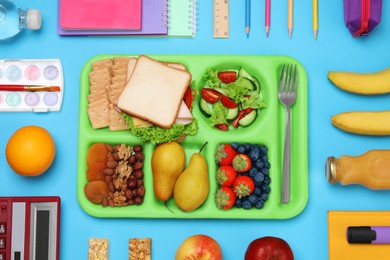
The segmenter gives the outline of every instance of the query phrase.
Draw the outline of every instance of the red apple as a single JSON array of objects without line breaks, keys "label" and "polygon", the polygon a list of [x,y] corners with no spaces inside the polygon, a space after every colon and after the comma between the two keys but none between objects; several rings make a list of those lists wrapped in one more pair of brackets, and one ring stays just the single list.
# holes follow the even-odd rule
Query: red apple
[{"label": "red apple", "polygon": [[292,251],[288,243],[284,240],[277,237],[268,236],[260,238],[254,240],[249,244],[245,254],[245,260],[293,260],[294,256]]},{"label": "red apple", "polygon": [[206,235],[197,234],[199,235],[194,235],[189,237],[185,239],[179,247],[176,252],[175,260],[222,260],[222,252],[220,247],[217,241],[210,237]]}]

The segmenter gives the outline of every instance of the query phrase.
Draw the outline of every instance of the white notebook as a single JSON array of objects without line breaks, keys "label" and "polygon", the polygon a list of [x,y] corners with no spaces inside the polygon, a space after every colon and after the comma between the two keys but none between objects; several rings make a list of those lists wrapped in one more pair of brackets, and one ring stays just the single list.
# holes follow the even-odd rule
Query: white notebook
[{"label": "white notebook", "polygon": [[168,36],[177,37],[194,37],[196,33],[197,29],[197,0],[168,0]]}]

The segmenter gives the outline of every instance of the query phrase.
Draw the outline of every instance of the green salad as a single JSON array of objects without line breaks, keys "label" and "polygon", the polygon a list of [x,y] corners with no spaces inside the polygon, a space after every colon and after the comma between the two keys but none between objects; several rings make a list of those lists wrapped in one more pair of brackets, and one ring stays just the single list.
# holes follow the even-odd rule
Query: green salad
[{"label": "green salad", "polygon": [[256,118],[260,109],[265,108],[267,104],[262,101],[261,92],[261,87],[260,83],[255,77],[250,75],[244,68],[240,68],[238,71],[234,70],[219,71],[215,69],[209,68],[204,76],[205,84],[201,91],[200,107],[202,112],[208,119],[210,125],[224,131],[228,130],[230,125],[236,128],[250,125]]}]

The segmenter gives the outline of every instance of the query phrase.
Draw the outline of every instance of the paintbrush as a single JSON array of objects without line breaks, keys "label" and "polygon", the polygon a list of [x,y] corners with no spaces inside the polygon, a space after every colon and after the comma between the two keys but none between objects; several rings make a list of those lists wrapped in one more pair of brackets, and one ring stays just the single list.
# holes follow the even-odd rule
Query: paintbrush
[{"label": "paintbrush", "polygon": [[0,85],[0,91],[29,91],[34,92],[39,91],[58,92],[60,91],[60,87],[58,86],[37,85]]}]

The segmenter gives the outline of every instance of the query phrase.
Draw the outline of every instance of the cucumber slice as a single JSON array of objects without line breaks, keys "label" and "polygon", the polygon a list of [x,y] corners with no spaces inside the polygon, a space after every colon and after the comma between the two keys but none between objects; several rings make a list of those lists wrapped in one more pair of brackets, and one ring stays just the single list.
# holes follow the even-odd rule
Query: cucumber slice
[{"label": "cucumber slice", "polygon": [[260,84],[258,80],[253,76],[248,73],[245,69],[241,67],[239,71],[239,76],[249,80],[253,86],[253,89],[256,90],[260,90]]},{"label": "cucumber slice", "polygon": [[260,91],[261,88],[260,83],[257,79],[256,77],[252,77],[253,79],[253,81],[251,81],[254,86],[254,90]]},{"label": "cucumber slice", "polygon": [[253,81],[253,78],[242,66],[239,71],[239,76],[246,78],[252,81]]},{"label": "cucumber slice", "polygon": [[256,110],[254,110],[248,114],[238,121],[239,125],[243,126],[247,126],[251,124],[255,119],[257,114]]},{"label": "cucumber slice", "polygon": [[210,117],[212,113],[212,104],[210,104],[207,102],[202,98],[200,100],[200,107],[202,112],[206,117]]},{"label": "cucumber slice", "polygon": [[236,116],[237,118],[238,112],[238,107],[234,108],[228,109],[228,113],[226,118],[227,120],[231,120],[235,118]]}]

